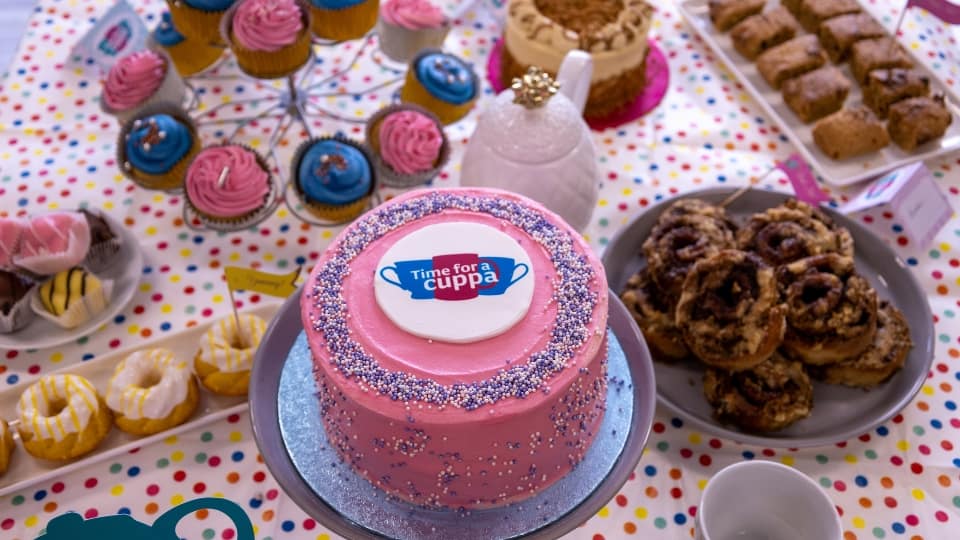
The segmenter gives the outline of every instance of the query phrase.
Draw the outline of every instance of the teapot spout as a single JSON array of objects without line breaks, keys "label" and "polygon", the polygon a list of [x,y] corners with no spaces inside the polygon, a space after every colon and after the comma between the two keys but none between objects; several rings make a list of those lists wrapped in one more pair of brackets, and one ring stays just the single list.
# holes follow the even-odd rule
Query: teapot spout
[{"label": "teapot spout", "polygon": [[582,115],[588,97],[593,69],[592,57],[587,52],[580,50],[572,50],[566,54],[558,72],[557,79],[560,84],[560,90],[577,108]]}]

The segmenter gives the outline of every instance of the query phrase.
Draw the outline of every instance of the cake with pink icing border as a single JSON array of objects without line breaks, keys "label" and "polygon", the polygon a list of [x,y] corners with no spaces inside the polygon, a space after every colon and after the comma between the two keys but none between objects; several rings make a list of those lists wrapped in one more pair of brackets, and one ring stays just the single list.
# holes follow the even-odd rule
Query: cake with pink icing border
[{"label": "cake with pink icing border", "polygon": [[126,122],[147,106],[159,103],[169,103],[178,107],[182,105],[186,90],[185,84],[165,53],[148,50],[141,50],[122,57],[112,66],[103,85],[101,97],[101,107],[103,111],[116,117],[120,123]]},{"label": "cake with pink icing border", "polygon": [[458,189],[413,191],[399,196],[362,216],[344,231],[320,257],[304,287],[300,310],[313,361],[322,418],[330,444],[346,464],[386,493],[415,504],[444,508],[481,508],[510,504],[533,496],[569,473],[583,458],[597,434],[605,410],[607,289],[603,268],[581,237],[557,216],[531,200],[501,190]]},{"label": "cake with pink icing border", "polygon": [[440,8],[429,0],[389,0],[380,6],[378,30],[381,51],[392,60],[403,63],[408,63],[423,49],[441,49],[450,27],[450,23]]},{"label": "cake with pink icing border", "polygon": [[227,42],[235,56],[240,69],[253,77],[268,79],[283,77],[294,73],[306,64],[311,54],[310,14],[306,6],[297,0],[241,0],[228,10],[221,22],[223,38]]}]

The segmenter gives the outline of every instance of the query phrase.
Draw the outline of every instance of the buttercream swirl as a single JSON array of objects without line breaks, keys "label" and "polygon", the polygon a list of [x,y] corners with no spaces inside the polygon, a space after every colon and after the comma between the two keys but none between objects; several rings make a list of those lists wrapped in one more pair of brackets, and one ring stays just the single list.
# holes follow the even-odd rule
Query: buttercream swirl
[{"label": "buttercream swirl", "polygon": [[382,122],[379,129],[379,142],[381,155],[384,161],[395,171],[402,174],[413,174],[427,171],[435,167],[443,142],[443,135],[435,122],[425,115],[415,111],[401,111],[388,115]]},{"label": "buttercream swirl", "polygon": [[472,69],[465,63],[457,57],[443,53],[429,53],[419,58],[415,66],[417,77],[421,84],[435,97],[454,104],[463,104],[474,98],[476,93],[476,77]]},{"label": "buttercream swirl", "polygon": [[165,47],[170,47],[183,42],[185,38],[175,27],[169,12],[165,11],[161,16],[161,21],[156,27],[153,32],[153,38],[156,42]]},{"label": "buttercream swirl", "polygon": [[135,52],[120,59],[110,70],[104,84],[103,97],[108,107],[115,110],[127,110],[143,102],[155,92],[160,86],[166,73],[166,62],[162,55],[153,51],[145,50]]},{"label": "buttercream swirl", "polygon": [[[228,145],[204,149],[196,157],[188,169],[185,180],[188,199],[199,212],[220,217],[230,217],[239,216],[253,211],[262,206],[269,191],[269,174],[262,168],[253,152],[240,146]],[[224,168],[229,168],[222,186],[218,184]]]},{"label": "buttercream swirl", "polygon": [[412,30],[416,30],[440,27],[445,23],[444,13],[437,7],[427,0],[392,0],[381,7],[381,16],[388,23]]},{"label": "buttercream swirl", "polygon": [[343,9],[355,6],[367,1],[369,0],[310,0],[311,4],[316,7],[326,9],[334,10]]},{"label": "buttercream swirl", "polygon": [[205,11],[224,11],[230,7],[234,2],[236,0],[184,0],[187,5],[194,8]]},{"label": "buttercream swirl", "polygon": [[188,127],[167,114],[159,114],[143,119],[137,119],[125,143],[125,148],[127,160],[136,169],[148,174],[162,174],[168,171],[188,153],[193,143],[193,136]]},{"label": "buttercream swirl", "polygon": [[295,42],[303,27],[303,15],[295,0],[244,0],[237,8],[232,20],[233,36],[240,45],[248,49],[259,51],[277,51]]},{"label": "buttercream swirl", "polygon": [[354,202],[369,192],[372,181],[372,177],[369,163],[361,150],[344,142],[333,140],[322,140],[313,144],[304,154],[300,161],[297,176],[298,185],[308,199],[320,203],[338,205]]}]

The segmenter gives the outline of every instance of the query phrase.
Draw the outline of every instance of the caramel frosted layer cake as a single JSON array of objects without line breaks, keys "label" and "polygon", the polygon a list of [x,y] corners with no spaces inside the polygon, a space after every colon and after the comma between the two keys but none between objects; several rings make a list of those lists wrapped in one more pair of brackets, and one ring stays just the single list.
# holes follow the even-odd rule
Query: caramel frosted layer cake
[{"label": "caramel frosted layer cake", "polygon": [[586,117],[605,117],[629,105],[645,87],[645,71],[648,37],[654,9],[643,0],[513,0],[510,5],[505,27],[504,44],[501,62],[501,79],[507,87],[513,78],[522,76],[530,65],[541,67],[555,76],[565,55],[574,48],[586,51],[592,55],[594,66],[590,92],[585,112]]}]

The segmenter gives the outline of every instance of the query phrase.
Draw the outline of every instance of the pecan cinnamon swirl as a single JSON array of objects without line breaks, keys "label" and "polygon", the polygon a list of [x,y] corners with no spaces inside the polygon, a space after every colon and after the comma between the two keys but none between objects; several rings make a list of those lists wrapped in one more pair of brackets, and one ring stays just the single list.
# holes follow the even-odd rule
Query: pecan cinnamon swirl
[{"label": "pecan cinnamon swirl", "polygon": [[779,354],[775,354],[751,369],[732,373],[712,368],[707,369],[703,380],[705,397],[713,408],[715,417],[720,421],[732,423],[745,430],[759,432],[769,432],[783,429],[795,422],[810,415],[813,405],[813,386],[801,362],[786,359]]},{"label": "pecan cinnamon swirl", "polygon": [[682,293],[676,309],[676,323],[683,334],[685,342],[694,355],[710,366],[731,370],[749,369],[768,358],[781,343],[785,330],[784,308],[780,301],[774,270],[754,254],[736,250],[724,250],[696,263],[685,279]]},{"label": "pecan cinnamon swirl", "polygon": [[876,333],[873,341],[866,351],[855,359],[811,369],[812,374],[828,383],[864,388],[879,385],[887,380],[904,365],[908,354],[913,345],[908,324],[902,313],[887,301],[881,301],[878,311]]},{"label": "pecan cinnamon swirl", "polygon": [[625,288],[620,297],[639,326],[652,355],[656,360],[671,361],[686,358],[689,354],[681,333],[675,323],[675,311],[676,299],[657,290],[649,275],[649,270],[645,269],[630,277]]},{"label": "pecan cinnamon swirl", "polygon": [[787,308],[787,329],[783,344],[784,350],[791,356],[813,365],[829,364],[853,358],[859,355],[873,342],[877,324],[877,295],[866,279],[856,273],[853,258],[832,253],[805,258],[780,267],[778,273],[779,286]]},{"label": "pecan cinnamon swirl", "polygon": [[662,214],[643,245],[643,249],[652,278],[657,285],[664,289],[667,294],[679,297],[685,277],[694,263],[723,249],[735,247],[735,226],[727,219],[723,209],[696,199],[681,199],[673,204]]},{"label": "pecan cinnamon swirl", "polygon": [[818,209],[795,199],[790,199],[783,204],[754,215],[743,229],[738,232],[737,241],[740,249],[755,252],[769,264],[777,266],[811,256],[827,253],[839,253],[849,257],[853,256],[854,248],[852,236],[846,229],[835,224],[831,218]]}]

